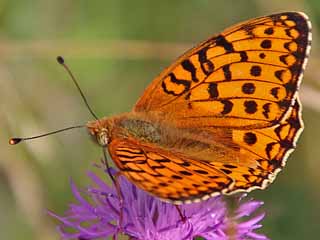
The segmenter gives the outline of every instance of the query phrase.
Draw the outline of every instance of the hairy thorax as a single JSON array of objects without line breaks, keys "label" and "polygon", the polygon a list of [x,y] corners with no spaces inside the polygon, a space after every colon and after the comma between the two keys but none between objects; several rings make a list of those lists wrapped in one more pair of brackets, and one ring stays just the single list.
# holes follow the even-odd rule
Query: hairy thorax
[{"label": "hairy thorax", "polygon": [[[143,144],[152,145],[174,153],[190,156],[196,159],[207,161],[211,161],[214,159],[215,161],[224,160],[229,155],[236,151],[236,146],[233,146],[234,150],[230,149],[231,134],[229,139],[227,132],[216,131],[214,132],[203,129],[177,128],[171,120],[167,117],[162,117],[156,114],[130,113],[124,114],[109,118],[99,120],[99,125],[102,125],[104,129],[107,129],[110,140],[117,138],[117,139],[126,138],[133,139]],[[97,122],[88,123],[89,130],[93,128],[92,126],[97,124]]]}]

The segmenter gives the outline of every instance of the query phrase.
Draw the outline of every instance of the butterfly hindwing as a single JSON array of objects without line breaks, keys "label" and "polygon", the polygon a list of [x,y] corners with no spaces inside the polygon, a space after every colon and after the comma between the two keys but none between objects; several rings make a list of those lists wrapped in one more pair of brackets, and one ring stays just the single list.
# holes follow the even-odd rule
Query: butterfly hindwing
[{"label": "butterfly hindwing", "polygon": [[120,170],[122,175],[126,176],[130,181],[142,189],[155,196],[164,200],[172,202],[177,204],[185,202],[193,202],[198,200],[205,199],[211,196],[230,190],[233,184],[233,180],[223,172],[205,162],[189,159],[184,156],[178,155],[155,146],[148,146],[142,143],[135,142],[135,140],[123,139],[116,139],[111,142],[108,147],[112,159]]}]

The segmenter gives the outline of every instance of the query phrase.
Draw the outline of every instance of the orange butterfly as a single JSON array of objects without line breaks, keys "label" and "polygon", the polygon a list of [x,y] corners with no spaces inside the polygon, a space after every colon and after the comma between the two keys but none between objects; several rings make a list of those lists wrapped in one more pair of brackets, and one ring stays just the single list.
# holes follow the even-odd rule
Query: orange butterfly
[{"label": "orange butterfly", "polygon": [[184,54],[158,76],[145,91],[131,112],[90,122],[86,124],[91,134],[95,136],[99,144],[107,148],[113,160],[123,175],[140,188],[159,198],[176,204],[200,201],[221,193],[226,194],[264,188],[273,181],[277,174],[284,166],[288,156],[292,151],[303,128],[298,90],[307,61],[311,45],[311,24],[306,15],[298,12],[286,12],[250,20],[231,27],[219,34],[210,38]]}]

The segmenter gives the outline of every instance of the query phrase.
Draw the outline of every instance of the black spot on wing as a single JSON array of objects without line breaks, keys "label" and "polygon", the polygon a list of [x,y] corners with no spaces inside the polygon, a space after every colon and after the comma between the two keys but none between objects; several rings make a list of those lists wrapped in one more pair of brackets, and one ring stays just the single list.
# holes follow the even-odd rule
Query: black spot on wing
[{"label": "black spot on wing", "polygon": [[171,162],[169,159],[165,158],[161,159],[155,159],[154,161],[158,163],[167,163]]},{"label": "black spot on wing", "polygon": [[181,170],[183,171],[179,171],[180,174],[187,176],[192,176],[193,174],[187,171]]},{"label": "black spot on wing", "polygon": [[271,159],[271,153],[273,149],[273,146],[277,144],[278,143],[272,142],[267,144],[265,149],[266,153],[266,154],[268,157],[268,159]]},{"label": "black spot on wing", "polygon": [[268,120],[269,116],[271,103],[267,103],[263,105],[263,112],[262,112],[266,119],[267,118]]},{"label": "black spot on wing", "polygon": [[263,59],[266,57],[266,54],[264,53],[260,53],[259,56],[262,60]]},{"label": "black spot on wing", "polygon": [[223,109],[224,110],[220,113],[224,115],[227,114],[231,112],[233,107],[233,103],[231,101],[227,100],[221,100],[220,102],[224,105]]},{"label": "black spot on wing", "polygon": [[272,27],[268,27],[270,28],[265,29],[264,33],[268,35],[272,35],[274,33],[274,29]]},{"label": "black spot on wing", "polygon": [[257,138],[256,134],[251,132],[247,132],[246,134],[245,132],[244,139],[243,138],[244,142],[248,144],[248,145],[252,145],[256,143],[257,142]]},{"label": "black spot on wing", "polygon": [[250,72],[251,75],[257,77],[261,75],[262,68],[260,66],[256,65],[255,65],[251,67]]},{"label": "black spot on wing", "polygon": [[179,79],[177,79],[174,73],[170,73],[169,75],[170,79],[171,82],[178,85],[182,85],[184,86],[184,90],[182,92],[176,93],[175,91],[167,89],[167,86],[164,80],[162,83],[162,89],[168,94],[176,96],[179,96],[184,93],[190,90],[191,84],[191,82],[187,80]]},{"label": "black spot on wing", "polygon": [[223,166],[226,168],[232,169],[237,168],[237,166],[230,164],[224,164]]},{"label": "black spot on wing", "polygon": [[217,36],[215,40],[216,40],[216,45],[219,46],[223,47],[226,51],[227,53],[229,52],[233,52],[234,50],[232,43],[228,42],[225,38],[224,36],[220,35],[218,36]]},{"label": "black spot on wing", "polygon": [[260,45],[262,48],[266,49],[270,49],[272,47],[272,43],[271,40],[267,39],[265,40],[263,40]]},{"label": "black spot on wing", "polygon": [[244,62],[248,61],[248,56],[246,52],[245,51],[241,51],[240,54],[240,56],[241,60],[239,61]]},{"label": "black spot on wing", "polygon": [[191,166],[191,164],[190,163],[185,161],[186,162],[179,163],[180,166],[187,167]]},{"label": "black spot on wing", "polygon": [[231,174],[232,172],[232,170],[221,168],[220,170],[227,174]]},{"label": "black spot on wing", "polygon": [[217,83],[211,82],[213,83],[209,83],[208,88],[208,92],[210,96],[210,98],[216,98],[220,95],[219,94],[217,87],[218,86]]},{"label": "black spot on wing", "polygon": [[275,97],[277,100],[279,97],[278,95],[279,91],[280,88],[279,87],[275,87],[270,90],[271,95]]},{"label": "black spot on wing", "polygon": [[283,81],[282,76],[285,71],[286,70],[278,70],[274,72],[275,77],[281,81]]},{"label": "black spot on wing", "polygon": [[190,72],[191,76],[193,82],[199,82],[199,81],[196,76],[196,69],[192,62],[188,59],[186,59],[181,62],[182,67],[189,72]]},{"label": "black spot on wing", "polygon": [[205,175],[209,174],[207,171],[199,169],[194,170],[195,172],[200,174]]},{"label": "black spot on wing", "polygon": [[183,178],[181,176],[177,175],[171,175],[171,178],[179,180],[182,180]]},{"label": "black spot on wing", "polygon": [[250,101],[246,101],[244,102],[245,112],[249,114],[254,114],[257,110],[257,106],[258,106],[256,102],[252,100],[248,100]]},{"label": "black spot on wing", "polygon": [[255,85],[252,83],[246,83],[242,85],[242,92],[246,94],[253,94],[255,91]]},{"label": "black spot on wing", "polygon": [[208,48],[204,48],[198,51],[198,60],[199,60],[202,71],[208,76],[210,74],[214,71],[214,65],[207,57],[207,52]]},{"label": "black spot on wing", "polygon": [[229,64],[224,66],[223,65],[222,69],[224,73],[225,79],[226,80],[231,80],[232,78],[232,74],[230,70],[230,66]]}]

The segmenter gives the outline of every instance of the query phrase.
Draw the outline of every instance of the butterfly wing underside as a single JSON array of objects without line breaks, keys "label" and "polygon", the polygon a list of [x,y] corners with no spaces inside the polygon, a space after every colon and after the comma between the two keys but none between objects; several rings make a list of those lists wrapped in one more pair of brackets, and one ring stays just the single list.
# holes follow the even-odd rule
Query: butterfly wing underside
[{"label": "butterfly wing underside", "polygon": [[180,156],[156,147],[146,145],[125,139],[113,140],[109,145],[109,151],[112,158],[117,166],[120,170],[122,175],[126,177],[138,187],[159,198],[174,203],[191,202],[209,197],[226,191],[233,184],[233,180],[229,176],[215,168],[207,164]]},{"label": "butterfly wing underside", "polygon": [[159,146],[140,142],[136,139],[113,139],[109,146],[109,151],[116,164],[124,175],[137,186],[158,197],[176,203],[189,202],[205,199],[218,193],[230,194],[240,191],[250,191],[254,189],[264,189],[283,167],[290,152],[295,148],[296,142],[303,128],[298,90],[307,61],[311,44],[311,25],[305,13],[287,12],[250,20],[236,25],[209,39],[183,54],[178,60],[159,75],[145,91],[134,107],[133,112],[155,113],[176,128],[204,131],[217,137],[226,148],[233,146],[232,151],[233,156],[221,154],[221,158],[202,161],[187,153],[166,150]]}]

